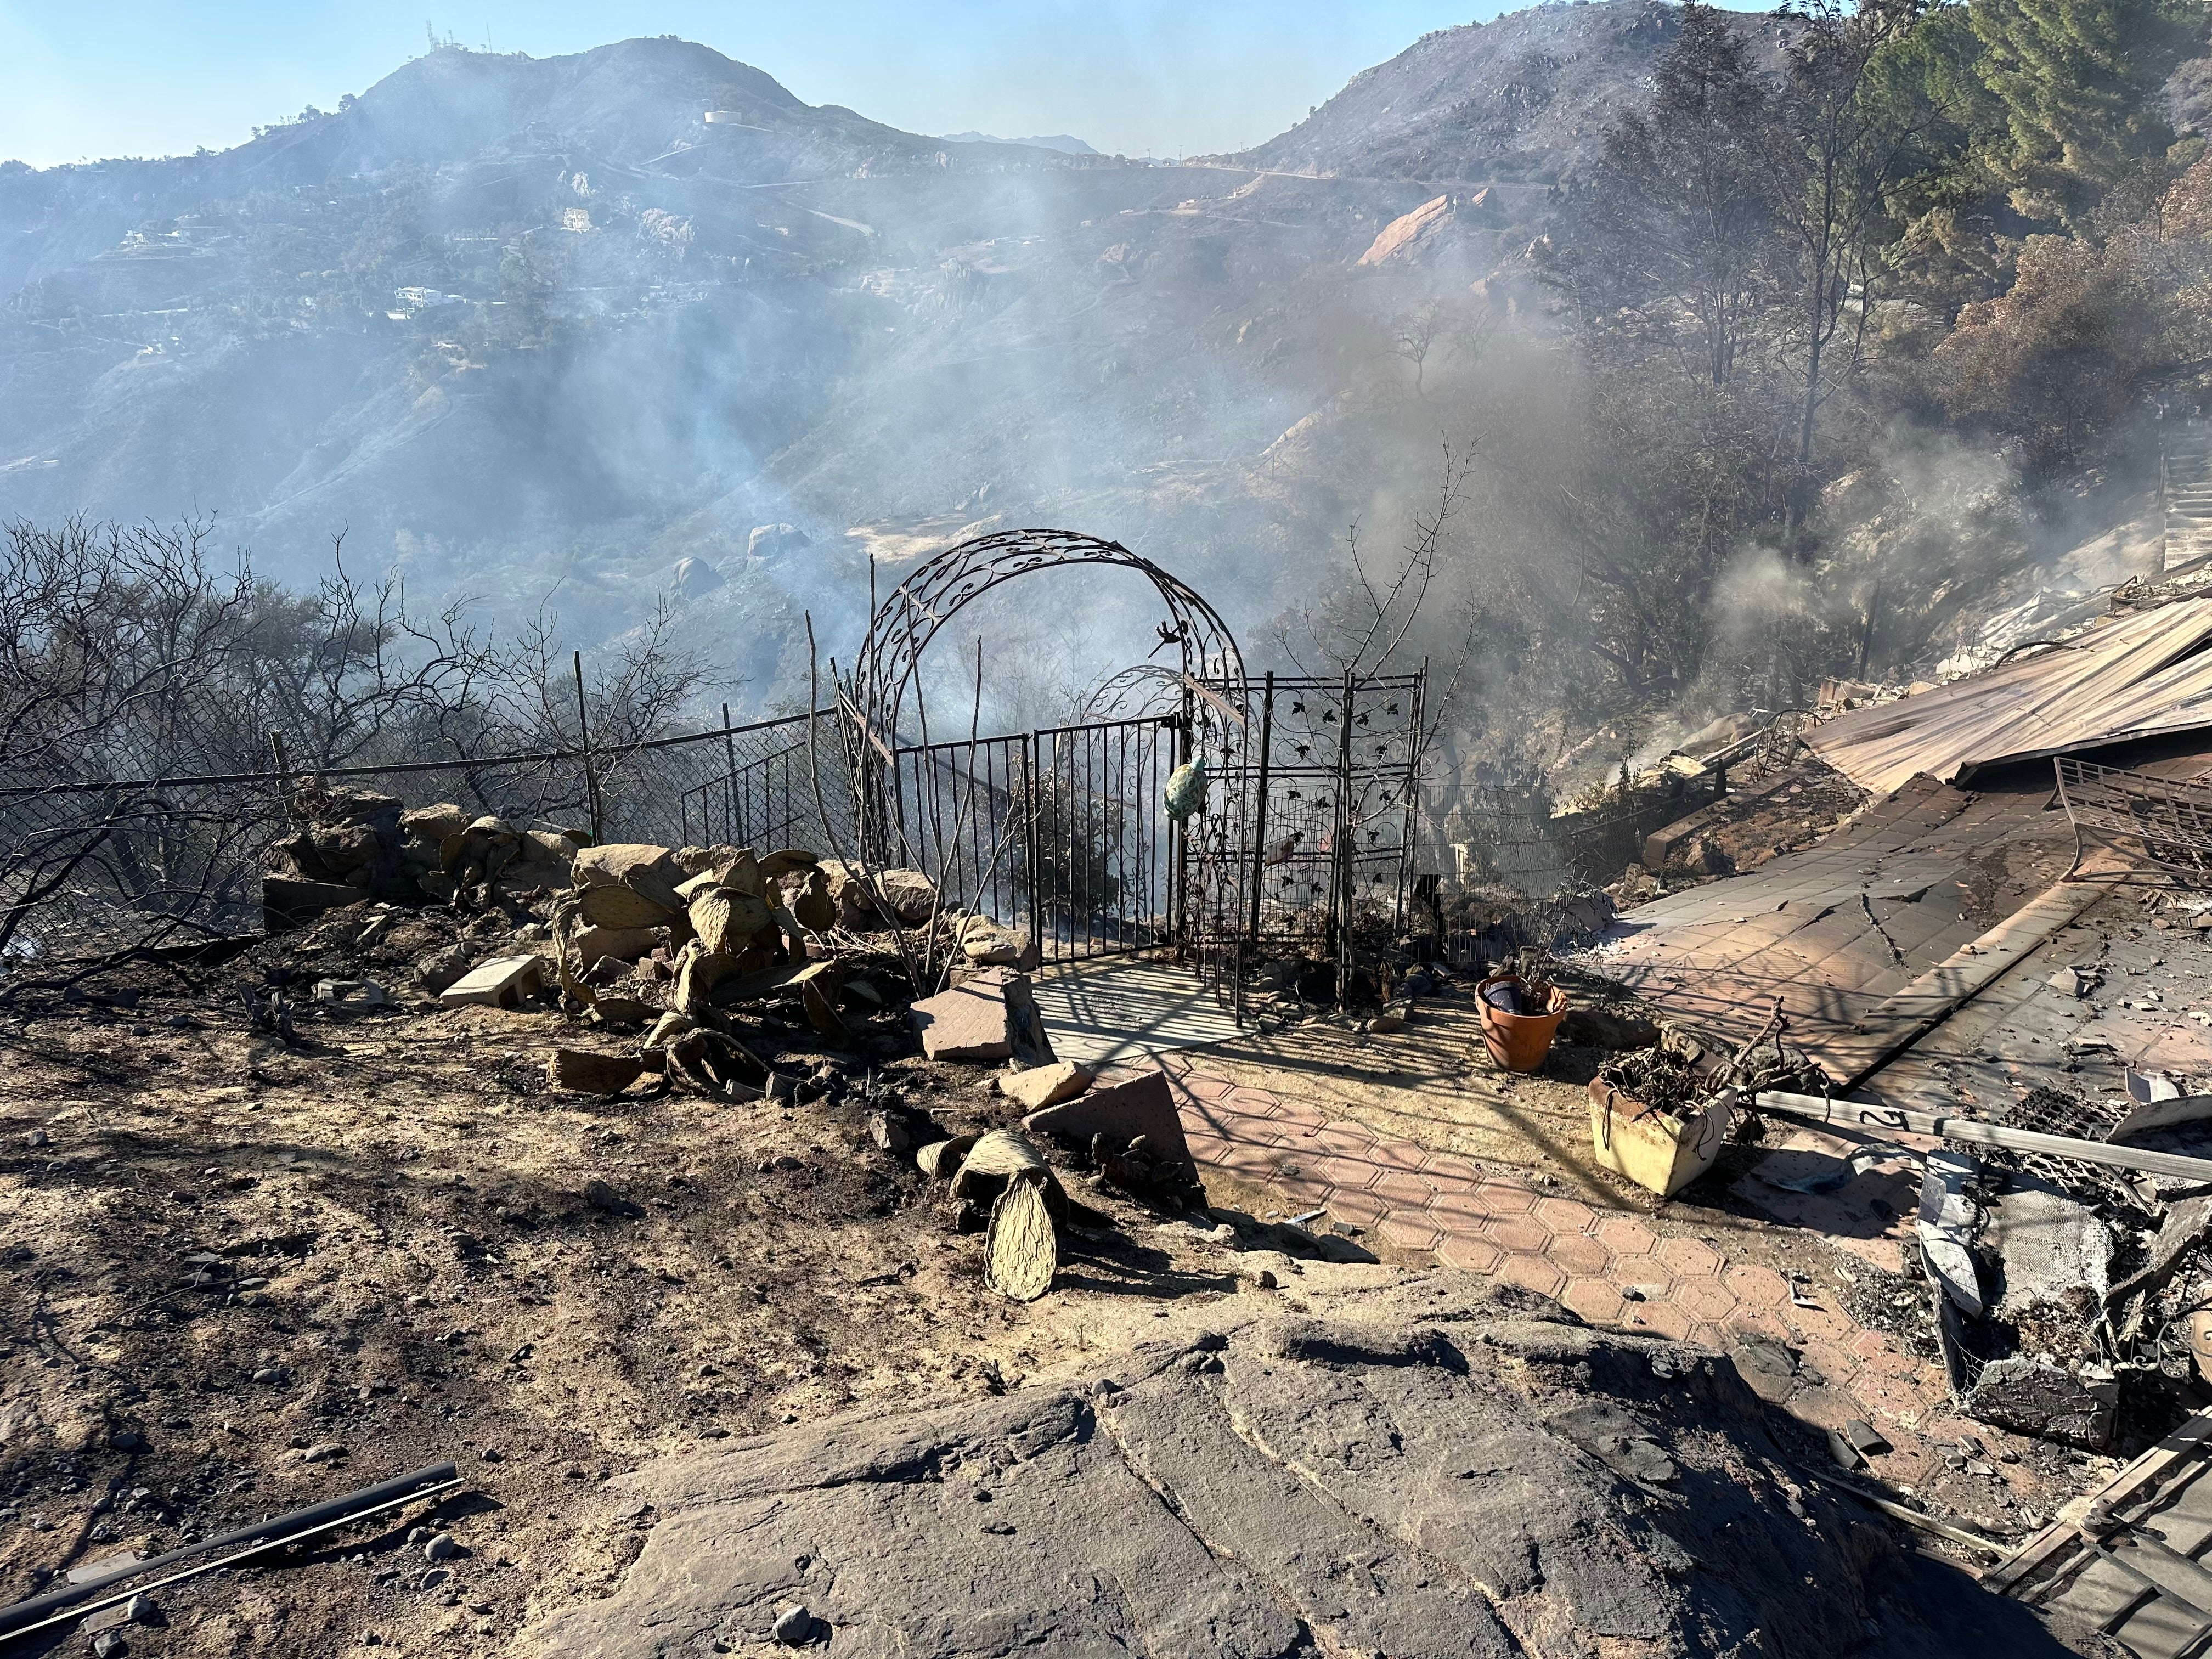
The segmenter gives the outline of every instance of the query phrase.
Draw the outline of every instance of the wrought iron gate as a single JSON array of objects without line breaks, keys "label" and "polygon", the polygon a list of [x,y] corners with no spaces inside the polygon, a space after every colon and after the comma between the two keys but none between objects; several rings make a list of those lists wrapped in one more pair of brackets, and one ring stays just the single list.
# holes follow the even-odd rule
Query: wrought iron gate
[{"label": "wrought iron gate", "polygon": [[1016,735],[900,747],[890,771],[890,816],[896,829],[896,846],[887,855],[931,877],[949,902],[1030,930],[1046,961],[1066,961],[1158,947],[1172,942],[1174,834],[1162,808],[1166,781],[1175,762],[1175,721],[1148,717],[1044,729]]}]

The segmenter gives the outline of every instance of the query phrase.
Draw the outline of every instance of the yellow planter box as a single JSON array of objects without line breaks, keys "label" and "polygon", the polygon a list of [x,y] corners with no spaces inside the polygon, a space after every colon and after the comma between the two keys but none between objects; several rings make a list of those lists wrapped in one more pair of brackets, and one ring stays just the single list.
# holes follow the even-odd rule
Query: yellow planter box
[{"label": "yellow planter box", "polygon": [[1732,1088],[1719,1091],[1697,1115],[1681,1119],[1657,1112],[1638,1118],[1641,1103],[1594,1079],[1589,1085],[1591,1130],[1595,1158],[1599,1165],[1664,1197],[1672,1195],[1711,1168],[1725,1142],[1737,1092]]}]

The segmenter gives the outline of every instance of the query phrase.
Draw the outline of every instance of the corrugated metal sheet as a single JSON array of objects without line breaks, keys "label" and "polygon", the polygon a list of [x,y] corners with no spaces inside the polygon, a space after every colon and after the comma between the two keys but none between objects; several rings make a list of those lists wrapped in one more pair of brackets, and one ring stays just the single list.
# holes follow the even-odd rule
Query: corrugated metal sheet
[{"label": "corrugated metal sheet", "polygon": [[1935,690],[1845,714],[1808,733],[1808,746],[1855,782],[1877,794],[1888,794],[1917,774],[1954,783],[1981,767],[2091,748],[2150,735],[2212,726],[2212,598],[2178,602],[2121,618],[2072,641]]}]

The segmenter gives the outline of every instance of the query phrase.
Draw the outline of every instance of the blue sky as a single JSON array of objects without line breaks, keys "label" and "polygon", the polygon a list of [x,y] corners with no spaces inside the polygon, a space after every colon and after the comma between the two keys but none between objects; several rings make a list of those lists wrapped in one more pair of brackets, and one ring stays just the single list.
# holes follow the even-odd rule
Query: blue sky
[{"label": "blue sky", "polygon": [[1290,125],[1360,69],[1394,55],[1427,31],[1493,15],[1506,7],[1424,0],[975,0],[929,4],[926,0],[650,0],[628,4],[562,0],[411,0],[407,3],[174,0],[0,0],[0,157],[45,164],[121,155],[166,154],[241,143],[255,126],[362,89],[425,48],[427,21],[466,46],[550,57],[630,36],[679,33],[769,71],[809,103],[839,103],[907,130],[936,133],[976,129],[1005,136],[1071,132],[1111,153],[1183,154],[1247,147]]}]

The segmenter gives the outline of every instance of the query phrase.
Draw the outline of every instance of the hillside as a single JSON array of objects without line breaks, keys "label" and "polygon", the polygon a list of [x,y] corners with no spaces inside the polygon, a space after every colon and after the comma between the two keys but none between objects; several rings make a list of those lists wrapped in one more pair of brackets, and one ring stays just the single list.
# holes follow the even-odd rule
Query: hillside
[{"label": "hillside", "polygon": [[[1431,33],[1394,58],[1361,72],[1305,120],[1258,148],[1218,159],[1227,163],[1349,178],[1556,182],[1591,161],[1611,114],[1648,98],[1654,61],[1680,32],[1679,9],[1651,0],[1577,0],[1577,4],[1544,4],[1480,23]],[[1756,60],[1778,70],[1784,25],[1762,12],[1726,14],[1753,46]]]}]

